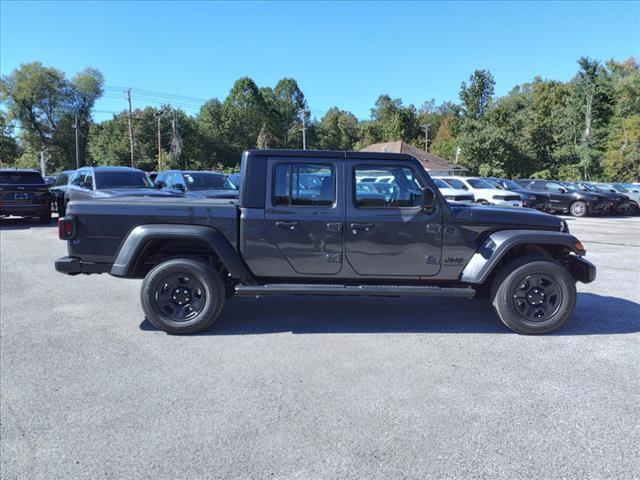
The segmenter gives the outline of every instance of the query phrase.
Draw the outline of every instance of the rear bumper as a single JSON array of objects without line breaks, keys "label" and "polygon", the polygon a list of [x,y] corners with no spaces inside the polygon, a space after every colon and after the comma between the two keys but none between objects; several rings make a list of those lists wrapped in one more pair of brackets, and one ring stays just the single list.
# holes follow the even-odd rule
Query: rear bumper
[{"label": "rear bumper", "polygon": [[0,204],[0,215],[28,216],[35,216],[44,215],[50,213],[50,207],[49,202],[45,204],[14,205]]},{"label": "rear bumper", "polygon": [[110,272],[111,268],[111,264],[84,262],[77,258],[74,257],[64,256],[55,261],[55,268],[58,272],[70,275],[76,275],[81,273],[86,274],[97,274]]},{"label": "rear bumper", "polygon": [[594,281],[596,277],[596,267],[590,262],[581,257],[570,255],[569,258],[569,269],[571,273],[575,280],[584,283],[590,283]]},{"label": "rear bumper", "polygon": [[534,209],[543,211],[543,210],[547,209],[547,203],[543,201],[533,200],[523,200],[523,206],[527,208],[532,208]]}]

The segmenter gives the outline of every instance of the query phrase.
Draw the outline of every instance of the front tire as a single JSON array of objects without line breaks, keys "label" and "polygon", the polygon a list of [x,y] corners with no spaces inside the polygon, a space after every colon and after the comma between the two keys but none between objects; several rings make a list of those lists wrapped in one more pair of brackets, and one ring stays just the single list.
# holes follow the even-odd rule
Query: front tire
[{"label": "front tire", "polygon": [[567,269],[553,261],[540,257],[524,257],[507,264],[494,280],[492,287],[492,304],[500,320],[514,332],[522,334],[543,334],[559,329],[570,317],[576,305],[576,292],[575,281]]},{"label": "front tire", "polygon": [[579,217],[584,217],[588,215],[588,207],[586,203],[582,201],[575,201],[570,205],[570,209],[569,209],[572,216]]},{"label": "front tire", "polygon": [[147,319],[157,328],[171,334],[188,334],[197,333],[207,329],[213,324],[218,317],[224,305],[225,297],[225,287],[219,274],[208,264],[197,260],[178,258],[166,261],[153,268],[145,277],[141,289],[141,304]]}]

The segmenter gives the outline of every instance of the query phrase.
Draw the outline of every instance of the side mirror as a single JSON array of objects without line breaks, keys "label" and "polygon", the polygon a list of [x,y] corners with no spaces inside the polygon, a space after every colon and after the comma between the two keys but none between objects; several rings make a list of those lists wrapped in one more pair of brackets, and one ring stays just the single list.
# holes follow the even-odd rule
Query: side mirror
[{"label": "side mirror", "polygon": [[431,188],[427,187],[422,189],[421,194],[421,206],[424,211],[429,213],[432,212],[435,206],[436,197],[434,192]]},{"label": "side mirror", "polygon": [[155,186],[156,189],[162,189],[166,187],[166,183],[160,180],[161,181],[157,181],[154,186]]},{"label": "side mirror", "polygon": [[185,190],[185,186],[184,185],[179,183],[174,183],[172,187],[173,189],[178,190],[184,191]]},{"label": "side mirror", "polygon": [[566,193],[567,191],[568,190],[563,187],[560,187],[559,190],[560,193]]},{"label": "side mirror", "polygon": [[85,189],[92,189],[92,183],[90,182],[85,182],[87,181],[83,182],[82,182],[80,186]]}]

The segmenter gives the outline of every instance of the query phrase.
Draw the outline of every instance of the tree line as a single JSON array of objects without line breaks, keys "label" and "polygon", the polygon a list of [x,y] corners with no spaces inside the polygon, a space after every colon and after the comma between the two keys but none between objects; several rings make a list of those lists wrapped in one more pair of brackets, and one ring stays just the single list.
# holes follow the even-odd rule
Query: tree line
[{"label": "tree line", "polygon": [[149,171],[166,168],[237,170],[241,151],[251,148],[301,148],[304,125],[307,149],[358,150],[374,143],[402,140],[424,150],[426,144],[424,125],[429,125],[428,151],[468,168],[469,173],[489,176],[636,181],[640,180],[640,66],[635,59],[602,62],[584,57],[579,59],[576,76],[567,82],[537,78],[516,87],[500,98],[494,95],[495,80],[488,70],[476,70],[460,87],[459,102],[425,101],[420,108],[384,94],[377,99],[368,119],[361,120],[347,110],[331,107],[320,119],[311,116],[307,99],[295,79],[283,78],[273,87],[260,87],[249,77],[238,78],[224,100],[214,98],[203,104],[194,116],[170,105],[133,110],[130,118],[127,109],[102,122],[92,121],[92,109],[104,90],[104,78],[98,70],[89,67],[69,80],[62,71],[36,62],[22,65],[0,81],[1,160],[3,166],[37,167],[42,152],[49,172],[76,167],[76,128],[81,165],[131,165],[130,119],[135,167]]}]

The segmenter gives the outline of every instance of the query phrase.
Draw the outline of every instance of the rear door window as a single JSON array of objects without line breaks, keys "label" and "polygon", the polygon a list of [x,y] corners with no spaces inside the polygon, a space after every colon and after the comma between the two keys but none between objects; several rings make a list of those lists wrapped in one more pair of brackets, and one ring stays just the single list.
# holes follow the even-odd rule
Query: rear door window
[{"label": "rear door window", "polygon": [[281,163],[276,166],[275,170],[273,192],[273,205],[306,206],[331,206],[336,202],[335,175],[333,166],[321,164],[303,163]]}]

